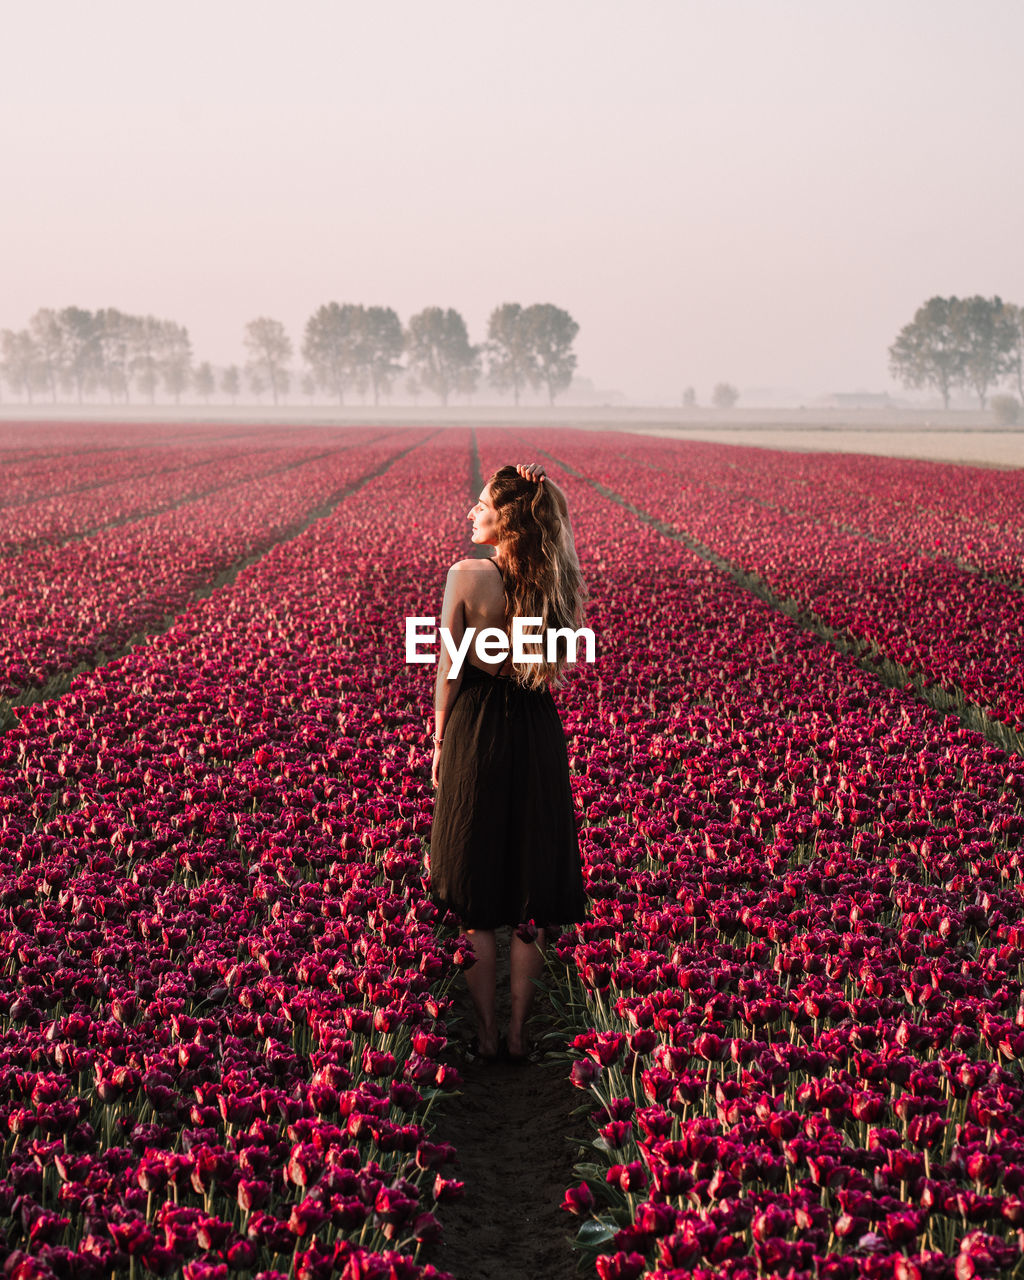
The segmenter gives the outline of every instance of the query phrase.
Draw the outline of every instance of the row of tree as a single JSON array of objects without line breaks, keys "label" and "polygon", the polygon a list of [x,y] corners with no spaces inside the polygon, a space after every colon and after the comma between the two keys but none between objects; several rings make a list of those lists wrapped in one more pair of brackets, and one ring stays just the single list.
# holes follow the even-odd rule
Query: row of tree
[{"label": "row of tree", "polygon": [[990,390],[1008,381],[1024,401],[1024,307],[1005,303],[997,296],[987,299],[978,295],[967,298],[933,296],[918,309],[912,321],[903,327],[889,350],[890,371],[903,385],[916,388],[927,387],[938,391],[948,409],[952,391],[959,386],[974,391],[983,410]]},{"label": "row of tree", "polygon": [[[719,382],[714,385],[711,397],[711,402],[714,407],[720,409],[731,409],[739,399],[739,391],[733,384],[726,382]],[[695,408],[698,402],[695,387],[689,386],[682,392],[682,403],[684,408]]]},{"label": "row of tree", "polygon": [[[545,388],[550,402],[570,385],[577,361],[572,347],[580,327],[567,312],[551,304],[502,304],[489,317],[486,342],[471,344],[463,317],[453,309],[426,307],[404,326],[391,308],[332,302],[319,307],[306,324],[300,351],[307,367],[301,382],[302,391],[311,396],[319,389],[344,404],[346,393],[372,394],[374,404],[389,393],[400,376],[409,394],[433,393],[446,405],[453,393],[471,394],[484,376],[496,390],[512,393],[517,406],[524,390]],[[219,385],[209,361],[194,366],[188,331],[174,322],[126,314],[109,307],[93,312],[76,307],[38,310],[25,329],[0,331],[0,364],[11,390],[31,401],[35,395],[73,394],[80,403],[85,395],[106,391],[112,403],[129,402],[133,390],[153,402],[160,386],[177,401],[190,386],[206,400],[217,390],[235,398],[242,388],[238,366],[223,369]],[[261,316],[245,325],[246,373],[250,390],[259,395],[269,390],[275,403],[291,388],[293,345],[282,322]]]},{"label": "row of tree", "polygon": [[106,389],[112,402],[129,399],[131,385],[152,401],[161,383],[177,401],[193,380],[192,353],[187,330],[173,321],[130,315],[109,307],[94,312],[70,306],[61,310],[41,309],[32,317],[26,329],[0,331],[0,361],[10,389],[31,401],[35,394],[48,394],[55,403],[60,392],[73,394],[80,403],[85,394]]},{"label": "row of tree", "polygon": [[[435,394],[446,406],[452,393],[473,393],[485,371],[488,381],[499,391],[511,391],[517,405],[524,389],[545,387],[550,402],[571,383],[577,360],[572,348],[580,327],[567,312],[551,304],[502,304],[490,314],[486,343],[472,345],[463,317],[456,310],[430,306],[412,317],[405,329],[393,309],[332,302],[322,306],[307,320],[301,351],[318,388],[343,403],[347,392],[372,393],[374,404],[391,391],[395,379],[405,372],[408,388],[416,395],[422,390]],[[281,323],[262,317],[247,326],[245,342],[251,357],[247,368],[265,378],[276,400],[287,387],[292,345]]]}]

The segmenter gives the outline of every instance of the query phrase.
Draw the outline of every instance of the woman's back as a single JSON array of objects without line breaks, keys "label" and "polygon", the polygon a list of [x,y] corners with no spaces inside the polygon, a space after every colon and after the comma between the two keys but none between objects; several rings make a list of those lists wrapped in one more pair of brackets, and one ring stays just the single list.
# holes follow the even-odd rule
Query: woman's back
[{"label": "woman's back", "polygon": [[[492,558],[463,560],[453,567],[459,575],[460,594],[462,598],[465,629],[474,628],[477,636],[485,628],[496,628],[507,633],[506,620],[507,599],[503,576],[497,561]],[[466,659],[467,663],[493,675],[507,673],[511,663],[511,656],[488,663],[481,659],[474,644],[469,650]]]},{"label": "woman's back", "polygon": [[[583,589],[564,497],[554,484],[542,488],[543,472],[535,463],[496,470],[469,514],[474,545],[495,547],[496,559],[465,559],[449,569],[442,610],[448,656],[439,653],[435,695],[435,744],[431,776],[437,788],[430,841],[430,881],[437,902],[451,909],[471,934],[477,962],[467,973],[479,1024],[478,1055],[492,1059],[499,1049],[495,1010],[495,929],[502,924],[516,928],[510,946],[511,1013],[508,1036],[509,1055],[524,1061],[526,1046],[524,1027],[536,981],[542,972],[545,929],[585,919],[586,901],[565,734],[549,687],[566,659],[536,652],[539,639],[527,642],[522,653],[488,661],[471,645],[463,649],[460,642],[494,629],[506,637],[518,620],[529,621],[529,635],[552,626],[557,630],[579,615]],[[453,657],[465,652],[460,680],[449,681]],[[523,939],[536,936],[536,947]]]}]

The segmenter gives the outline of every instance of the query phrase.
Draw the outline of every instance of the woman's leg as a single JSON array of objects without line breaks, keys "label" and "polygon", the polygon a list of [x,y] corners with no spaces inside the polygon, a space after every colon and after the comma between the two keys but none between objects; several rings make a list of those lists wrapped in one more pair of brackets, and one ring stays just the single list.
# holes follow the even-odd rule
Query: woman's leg
[{"label": "woman's leg", "polygon": [[496,939],[494,931],[480,930],[467,930],[477,961],[464,973],[475,1009],[478,1027],[478,1041],[480,1053],[486,1056],[496,1055],[498,1048],[498,1037],[496,1013]]},{"label": "woman's leg", "polygon": [[545,965],[545,932],[540,929],[535,942],[523,942],[513,930],[511,939],[510,962],[511,997],[511,1013],[508,1032],[508,1049],[510,1054],[518,1056],[526,1052],[525,1024],[528,1019],[536,989],[533,981],[541,976]]}]

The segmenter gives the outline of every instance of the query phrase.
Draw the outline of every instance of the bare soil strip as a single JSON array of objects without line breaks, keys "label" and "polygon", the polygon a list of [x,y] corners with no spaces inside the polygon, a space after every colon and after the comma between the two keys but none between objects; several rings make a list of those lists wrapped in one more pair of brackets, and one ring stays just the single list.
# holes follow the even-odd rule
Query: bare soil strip
[{"label": "bare soil strip", "polygon": [[80,664],[73,672],[61,674],[42,686],[28,688],[9,701],[0,698],[0,732],[5,732],[17,723],[17,718],[12,708],[27,706],[52,699],[66,692],[77,675],[99,668],[145,645],[150,637],[164,635],[195,602],[209,596],[217,589],[231,585],[243,570],[258,562],[277,547],[298,537],[314,522],[331,514],[337,506],[371,480],[384,473],[399,460],[437,434],[437,431],[393,454],[387,461],[342,489],[335,492],[307,513],[302,520],[285,529],[272,544],[256,553],[239,559],[193,591],[178,613],[165,615],[162,622],[132,635],[124,644],[113,650],[98,654],[93,662]]},{"label": "bare soil strip", "polygon": [[[438,1121],[437,1138],[454,1144],[458,1159],[452,1176],[465,1183],[464,1198],[440,1207],[444,1238],[429,1254],[429,1261],[461,1280],[572,1280],[576,1275],[576,1259],[571,1240],[575,1220],[560,1207],[566,1188],[579,1181],[572,1172],[587,1134],[587,1118],[570,1114],[584,1099],[568,1080],[568,1061],[556,1058],[534,1064],[457,1064],[465,1080],[459,1095],[447,1103]],[[508,1023],[508,930],[499,932],[499,1021]],[[468,1037],[473,1025],[472,1009],[464,981],[459,981],[455,996],[455,1012]],[[535,1036],[552,1017],[550,1007],[541,997],[530,1025]]]},{"label": "bare soil strip", "polygon": [[[582,1100],[569,1081],[567,1058],[548,1057],[537,1064],[517,1065],[502,1061],[490,1064],[457,1062],[465,1082],[458,1097],[447,1103],[438,1123],[438,1138],[453,1144],[458,1155],[454,1176],[465,1185],[464,1199],[442,1206],[443,1241],[430,1254],[431,1261],[460,1280],[573,1280],[577,1261],[570,1241],[574,1220],[560,1207],[566,1188],[574,1183],[573,1168],[586,1134],[586,1118],[571,1116]],[[529,1028],[536,1042],[565,1048],[567,1029],[556,1026],[550,1003],[539,995]],[[509,1014],[508,930],[499,931],[498,1005],[499,1025],[507,1025]],[[471,1037],[475,1021],[465,982],[460,979],[455,990],[453,1026],[464,1032],[464,1043]],[[471,435],[470,477],[473,502],[484,485],[475,430]],[[471,555],[490,555],[490,547],[474,547]]]},{"label": "bare soil strip", "polygon": [[734,421],[677,423],[661,422],[607,424],[606,428],[633,433],[787,451],[881,455],[949,465],[1015,470],[1024,465],[1024,435],[1021,428],[1000,428],[977,417],[957,414],[957,421],[948,425],[919,420],[920,414],[897,415],[872,423],[840,412],[834,421],[828,421],[829,412],[814,411],[812,421],[802,424],[780,417],[773,420],[741,422],[734,412]]},{"label": "bare soil strip", "polygon": [[832,629],[821,618],[792,599],[779,597],[759,575],[745,572],[688,533],[635,505],[622,495],[586,475],[545,449],[536,450],[572,475],[586,482],[599,493],[623,507],[667,537],[681,542],[701,558],[723,571],[738,584],[805,629],[812,632],[888,687],[912,689],[919,699],[942,713],[956,715],[962,724],[1004,750],[1024,756],[1024,738],[961,693],[951,695],[941,688],[926,684],[923,676],[896,662],[875,644],[869,654],[862,654],[862,642]]},{"label": "bare soil strip", "polygon": [[475,504],[478,496],[483,487],[484,479],[482,473],[476,430],[472,430],[471,435],[471,502]]}]

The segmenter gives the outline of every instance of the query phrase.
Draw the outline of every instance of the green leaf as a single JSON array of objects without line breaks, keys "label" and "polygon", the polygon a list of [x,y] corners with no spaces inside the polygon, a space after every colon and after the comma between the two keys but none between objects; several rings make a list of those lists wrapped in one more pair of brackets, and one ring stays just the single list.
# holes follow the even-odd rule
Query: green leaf
[{"label": "green leaf", "polygon": [[420,1089],[424,1100],[431,1101],[438,1098],[442,1099],[449,1098],[457,1098],[462,1096],[462,1091],[447,1091],[431,1086]]},{"label": "green leaf", "polygon": [[591,1162],[583,1162],[574,1166],[574,1170],[577,1175],[589,1182],[605,1183],[607,1170],[608,1166],[604,1166]]},{"label": "green leaf", "polygon": [[544,1044],[550,1044],[555,1047],[559,1047],[564,1051],[559,1055],[568,1058],[574,1056],[565,1049],[565,1037],[560,1031],[551,1031],[540,1036],[539,1043]]},{"label": "green leaf", "polygon": [[583,1223],[576,1237],[576,1244],[585,1248],[598,1248],[607,1243],[614,1237],[617,1229],[605,1222],[591,1219]]}]

